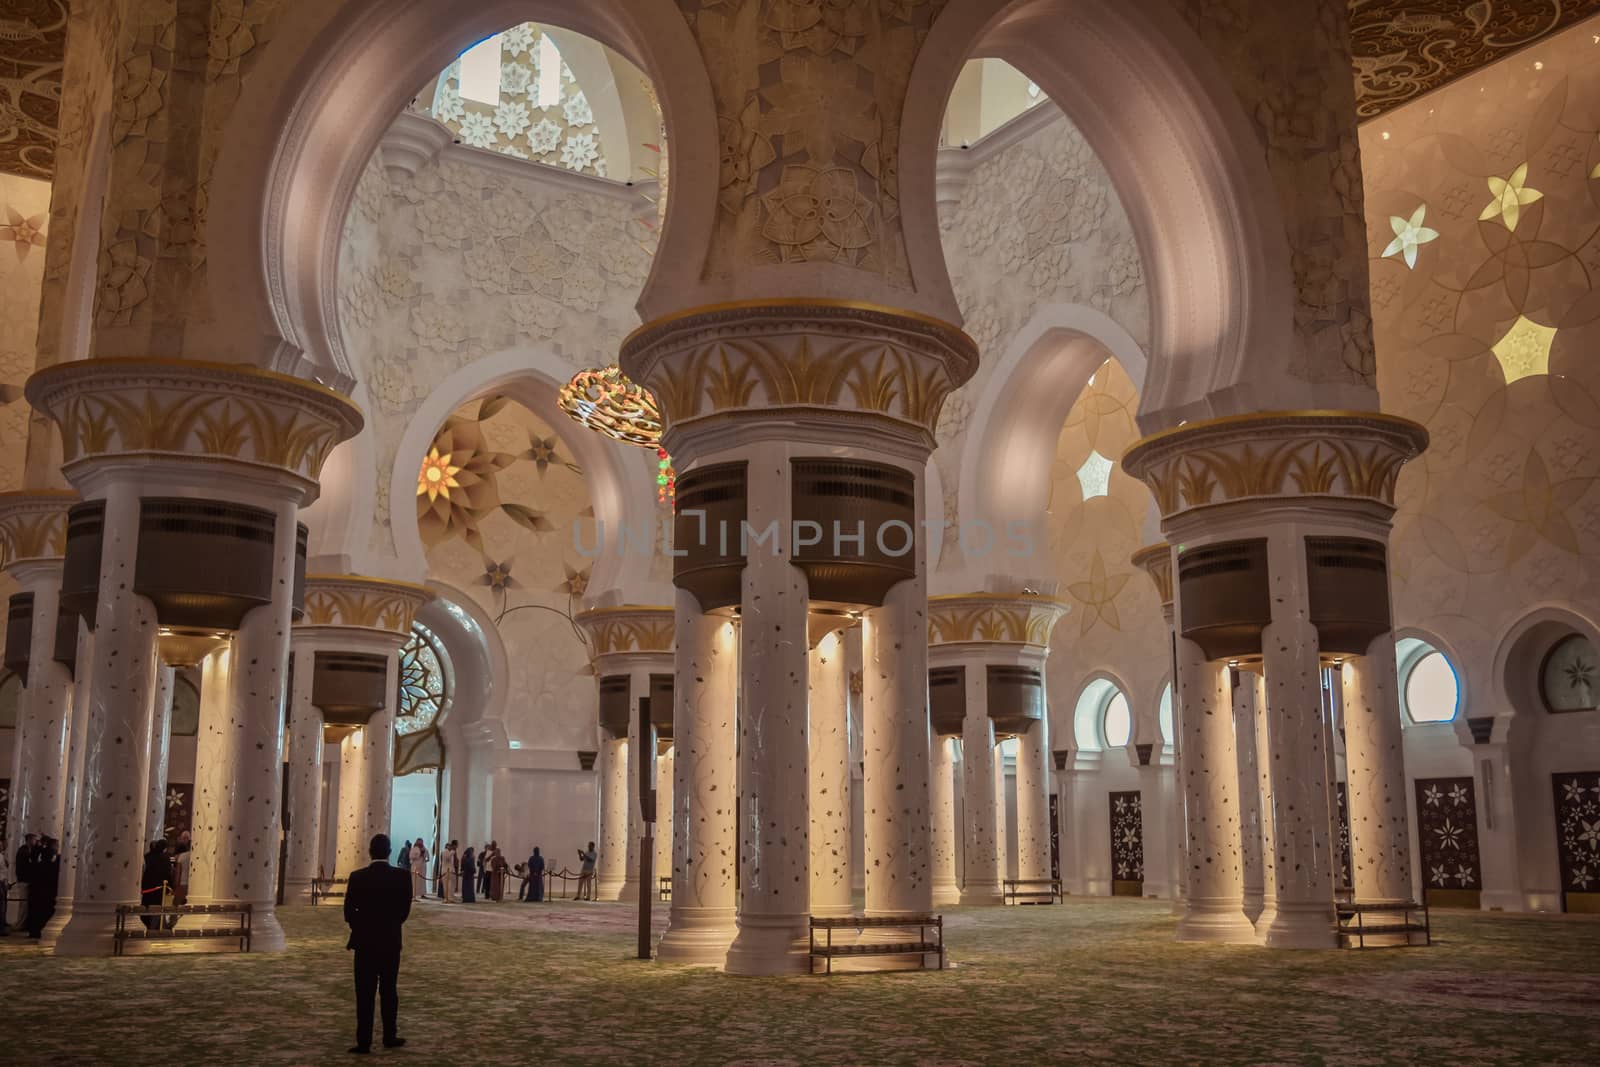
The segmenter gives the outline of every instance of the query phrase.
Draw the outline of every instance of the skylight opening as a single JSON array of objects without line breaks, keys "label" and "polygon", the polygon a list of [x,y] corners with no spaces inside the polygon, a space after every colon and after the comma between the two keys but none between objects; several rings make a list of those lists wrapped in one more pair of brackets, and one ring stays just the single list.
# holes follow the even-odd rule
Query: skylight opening
[{"label": "skylight opening", "polygon": [[[481,42],[462,54],[460,60],[459,93],[461,97],[493,107],[498,106],[500,99],[502,35],[496,34]],[[555,67],[559,85],[559,63]]]}]

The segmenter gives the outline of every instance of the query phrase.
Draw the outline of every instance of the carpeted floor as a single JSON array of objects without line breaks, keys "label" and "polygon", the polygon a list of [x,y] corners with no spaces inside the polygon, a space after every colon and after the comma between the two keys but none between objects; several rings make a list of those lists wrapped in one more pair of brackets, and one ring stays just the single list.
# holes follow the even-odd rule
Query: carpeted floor
[{"label": "carpeted floor", "polygon": [[[1434,912],[1436,942],[1432,949],[1298,953],[1175,945],[1166,903],[1086,898],[1062,906],[947,912],[947,940],[958,968],[937,972],[755,980],[632,960],[634,908],[607,904],[418,906],[408,927],[401,983],[401,1027],[409,1047],[381,1054],[389,1062],[440,1063],[930,1064],[1135,1063],[1600,1063],[1600,921]],[[0,1058],[15,1064],[323,1063],[344,1061],[352,1036],[350,960],[338,907],[282,911],[291,942],[287,955],[218,955],[81,960],[51,959],[15,936],[0,942]]]}]

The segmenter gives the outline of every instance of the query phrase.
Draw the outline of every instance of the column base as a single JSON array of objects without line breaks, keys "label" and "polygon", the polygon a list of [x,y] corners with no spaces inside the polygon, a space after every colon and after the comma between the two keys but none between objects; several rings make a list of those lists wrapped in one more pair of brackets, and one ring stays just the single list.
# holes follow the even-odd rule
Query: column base
[{"label": "column base", "polygon": [[625,882],[621,876],[613,876],[597,875],[595,887],[595,899],[599,901],[615,902],[622,898]]},{"label": "column base", "polygon": [[620,888],[616,899],[623,902],[634,904],[638,902],[640,889],[638,877],[634,876],[628,876]]},{"label": "column base", "polygon": [[852,907],[851,903],[819,904],[814,902],[809,913],[812,917],[823,918],[838,918],[847,917],[852,914]]},{"label": "column base", "polygon": [[287,905],[310,905],[315,903],[312,893],[312,879],[302,879],[286,878],[284,884],[284,898]]},{"label": "column base", "polygon": [[1002,888],[998,883],[979,885],[969,885],[960,891],[958,901],[960,906],[966,907],[973,906],[980,907],[999,906],[1004,903]]},{"label": "column base", "polygon": [[933,898],[933,906],[937,908],[958,906],[961,902],[961,892],[955,881],[943,882],[935,880],[932,890]]},{"label": "column base", "polygon": [[810,972],[810,959],[808,953],[809,922],[807,914],[776,914],[778,915],[738,916],[737,934],[727,953],[725,969],[730,974],[754,976],[805,974]]},{"label": "column base", "polygon": [[138,901],[116,902],[74,901],[64,917],[60,910],[52,917],[41,938],[52,954],[62,956],[110,956],[114,954],[116,910],[120,903],[134,904]]},{"label": "column base", "polygon": [[1243,911],[1246,917],[1257,928],[1261,927],[1261,918],[1266,913],[1265,894],[1264,889],[1258,888],[1250,888],[1245,891],[1243,899]]},{"label": "column base", "polygon": [[1178,924],[1175,940],[1182,942],[1196,942],[1234,944],[1256,944],[1255,928],[1244,914],[1241,900],[1236,899],[1208,900],[1190,899]]},{"label": "column base", "polygon": [[737,933],[734,908],[693,908],[685,906],[672,908],[669,912],[669,925],[656,948],[656,957],[659,962],[692,966],[725,967],[729,948]]},{"label": "column base", "polygon": [[1333,902],[1323,903],[1279,901],[1273,916],[1262,915],[1268,921],[1259,925],[1264,932],[1260,942],[1267,947],[1275,949],[1332,949],[1338,946]]}]

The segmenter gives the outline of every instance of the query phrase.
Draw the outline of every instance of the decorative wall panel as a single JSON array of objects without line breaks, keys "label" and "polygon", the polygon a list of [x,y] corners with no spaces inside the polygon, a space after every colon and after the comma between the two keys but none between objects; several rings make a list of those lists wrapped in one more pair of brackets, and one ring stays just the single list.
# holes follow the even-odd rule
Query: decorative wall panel
[{"label": "decorative wall panel", "polygon": [[1600,913],[1600,771],[1553,774],[1558,856],[1564,911],[1575,912]]},{"label": "decorative wall panel", "polygon": [[1434,906],[1477,907],[1482,886],[1482,872],[1473,777],[1416,779],[1417,832],[1420,848],[1422,880],[1428,903]]},{"label": "decorative wall panel", "polygon": [[1339,781],[1336,785],[1337,837],[1342,875],[1339,888],[1347,890],[1353,887],[1353,869],[1347,784]]},{"label": "decorative wall panel", "polygon": [[191,831],[194,809],[194,787],[192,783],[182,783],[168,782],[166,797],[166,812],[164,822],[164,835],[169,840],[176,840],[182,833]]},{"label": "decorative wall panel", "polygon": [[1109,793],[1113,895],[1143,896],[1144,863],[1141,792],[1137,791],[1114,791]]}]

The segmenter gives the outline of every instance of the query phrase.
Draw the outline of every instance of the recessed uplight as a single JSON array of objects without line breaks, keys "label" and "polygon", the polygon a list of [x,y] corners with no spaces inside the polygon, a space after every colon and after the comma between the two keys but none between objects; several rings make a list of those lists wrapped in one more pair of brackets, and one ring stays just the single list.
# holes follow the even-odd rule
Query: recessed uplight
[{"label": "recessed uplight", "polygon": [[1542,71],[1544,67],[1543,61],[1535,61],[1533,65],[1536,71]]},{"label": "recessed uplight", "polygon": [[1383,131],[1381,135],[1382,139],[1386,141],[1390,140],[1391,134],[1387,131]]}]

